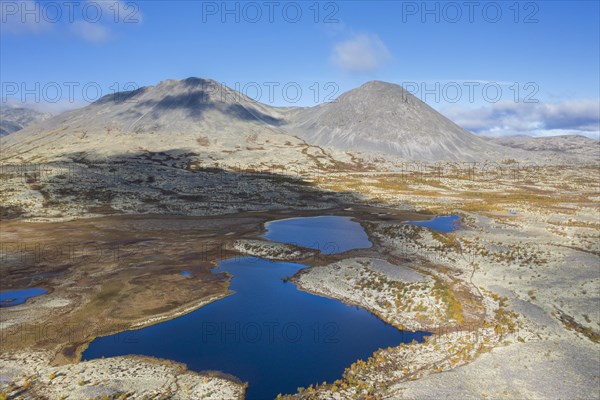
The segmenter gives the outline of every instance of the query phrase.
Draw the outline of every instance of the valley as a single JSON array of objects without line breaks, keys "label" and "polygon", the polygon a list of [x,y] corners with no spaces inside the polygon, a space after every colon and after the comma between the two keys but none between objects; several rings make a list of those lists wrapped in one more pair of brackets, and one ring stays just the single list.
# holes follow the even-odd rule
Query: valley
[{"label": "valley", "polygon": [[[158,332],[235,301],[236,263],[255,258],[283,269],[261,292],[291,287],[290,293],[354,311],[358,310],[393,331],[394,340],[346,363],[336,376],[321,380],[312,377],[297,387],[286,385],[280,397],[294,399],[501,398],[594,397],[597,387],[599,329],[600,195],[595,141],[574,149],[552,144],[539,149],[510,147],[476,138],[423,104],[400,109],[394,121],[388,110],[403,107],[405,94],[395,85],[374,82],[342,98],[341,103],[300,110],[271,108],[240,97],[235,104],[206,91],[207,80],[168,81],[125,95],[132,103],[108,98],[2,137],[1,172],[1,279],[3,292],[40,287],[48,292],[0,309],[0,391],[5,397],[92,398],[252,398],[253,378],[237,377],[225,363],[217,372],[193,365],[198,360],[145,354],[128,354],[129,343],[144,332]],[[352,232],[337,231],[335,241],[318,239],[330,234],[334,223],[324,224],[305,241],[294,239],[294,228],[283,229],[292,239],[269,238],[267,231],[284,219],[340,216],[361,226],[363,245],[343,247]],[[381,135],[369,135],[368,124],[351,124],[346,130],[377,147],[359,145],[356,150],[333,133],[373,101],[374,93],[383,93],[389,108],[372,117],[380,120]],[[443,134],[432,148],[425,141],[437,139],[423,130],[415,139],[397,127],[409,116],[422,117]],[[147,353],[178,340],[154,333]],[[81,357],[97,341],[105,343],[107,356]],[[453,224],[422,226],[439,216],[454,216]],[[421,340],[397,340],[414,332],[432,333]],[[341,121],[338,106],[352,111]],[[306,136],[303,128],[330,138]],[[464,149],[457,154],[446,141]],[[311,370],[310,359],[301,365]]]},{"label": "valley", "polygon": [[[27,309],[5,308],[2,313],[3,347],[5,355],[32,351],[59,371],[72,371],[86,343],[93,338],[154,324],[185,314],[228,295],[228,277],[210,273],[216,260],[258,254],[315,266],[292,278],[302,289],[363,307],[400,329],[432,331],[434,335],[424,343],[381,350],[364,363],[353,364],[338,381],[301,391],[300,398],[352,397],[367,393],[400,393],[421,390],[411,382],[435,379],[438,371],[463,371],[457,366],[486,363],[491,359],[530,360],[554,359],[561,352],[582,351],[598,342],[598,315],[595,310],[596,261],[599,255],[595,182],[585,183],[595,167],[573,171],[562,169],[562,181],[556,168],[540,169],[526,190],[514,181],[477,183],[458,179],[408,181],[400,187],[380,187],[404,178],[387,174],[369,184],[370,177],[356,175],[355,180],[333,176],[317,185],[326,188],[345,184],[338,192],[357,191],[363,203],[346,203],[338,207],[299,211],[244,212],[211,217],[111,216],[61,222],[3,221],[3,287],[44,286],[50,293],[29,300]],[[271,219],[321,215],[350,215],[364,226],[374,247],[332,254],[306,249],[290,257],[297,248],[260,251],[264,223]],[[461,214],[461,227],[454,232],[442,233],[401,223],[447,213]],[[563,390],[578,390],[577,382],[593,379],[594,369],[564,365],[576,379]],[[42,373],[24,366],[17,373],[40,377],[32,387],[46,388]],[[521,390],[559,390],[533,383],[512,389],[515,396]],[[565,190],[559,203],[543,193],[551,184],[554,190]],[[580,272],[565,281],[565,260]],[[92,375],[98,359],[83,363]],[[413,304],[394,303],[392,299],[413,298]],[[531,382],[538,382],[540,372],[530,370]],[[40,273],[61,273],[42,278],[31,278]],[[183,270],[192,271],[192,278],[180,276]],[[475,184],[480,194],[475,198],[470,192]],[[503,395],[491,385],[490,395]],[[464,389],[456,387],[454,395],[462,395]],[[538,188],[536,197],[531,196],[531,187]],[[519,347],[519,356],[509,349]],[[239,245],[249,240],[254,246]]]}]

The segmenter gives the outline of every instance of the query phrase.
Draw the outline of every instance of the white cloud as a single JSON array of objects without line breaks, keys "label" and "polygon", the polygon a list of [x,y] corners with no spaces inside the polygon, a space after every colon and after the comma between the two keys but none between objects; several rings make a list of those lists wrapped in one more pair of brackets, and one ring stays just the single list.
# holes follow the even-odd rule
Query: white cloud
[{"label": "white cloud", "polygon": [[358,34],[349,39],[336,44],[333,49],[331,60],[337,66],[347,71],[361,73],[368,72],[372,72],[380,68],[390,61],[392,57],[388,49],[378,36],[373,34]]},{"label": "white cloud", "polygon": [[107,41],[110,37],[110,30],[106,27],[98,23],[87,22],[82,20],[83,21],[77,21],[72,24],[70,28],[73,33],[87,41],[95,43],[101,43]]},{"label": "white cloud", "polygon": [[0,1],[0,25],[2,33],[25,34],[40,34],[48,31],[52,28],[52,24],[44,16],[39,4],[32,0],[22,0],[18,1]]},{"label": "white cloud", "polygon": [[474,109],[455,106],[442,110],[443,114],[462,127],[479,134],[493,136],[512,136],[517,135],[540,136],[549,136],[569,134],[577,134],[595,138],[600,137],[600,99],[581,99],[577,100],[569,100],[556,103],[528,103],[500,102],[487,106]]},{"label": "white cloud", "polygon": [[8,1],[0,0],[0,30],[2,34],[40,34],[48,32],[56,26],[57,30],[67,29],[72,33],[85,40],[96,43],[102,43],[113,37],[113,29],[118,25],[131,25],[141,23],[142,15],[136,3],[119,0],[87,0],[83,2],[72,2],[68,4],[61,2],[39,2],[31,0],[24,0]]},{"label": "white cloud", "polygon": [[111,38],[113,33],[112,28],[118,24],[136,24],[141,22],[142,16],[136,3],[132,2],[126,3],[121,0],[103,1],[91,0],[87,0],[87,4],[91,4],[99,10],[100,17],[98,21],[90,21],[83,19],[73,22],[70,28],[72,32],[87,41],[95,43],[101,43],[105,42]]}]

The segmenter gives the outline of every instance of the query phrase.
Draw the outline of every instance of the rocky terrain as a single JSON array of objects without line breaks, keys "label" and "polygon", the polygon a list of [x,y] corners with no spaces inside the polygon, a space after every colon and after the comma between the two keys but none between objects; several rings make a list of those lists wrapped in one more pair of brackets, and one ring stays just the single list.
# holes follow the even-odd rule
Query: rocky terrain
[{"label": "rocky terrain", "polygon": [[62,399],[140,399],[169,397],[174,398],[207,399],[217,400],[226,399],[243,399],[245,387],[242,383],[235,382],[221,377],[205,374],[198,374],[188,371],[184,365],[173,363],[167,363],[147,357],[113,357],[109,359],[101,359],[60,366],[47,366],[47,355],[40,352],[14,355],[4,354],[0,357],[0,366],[3,372],[1,383],[4,387],[1,393],[6,398],[17,398],[26,394],[28,398]]},{"label": "rocky terrain", "polygon": [[296,246],[283,243],[277,243],[261,240],[249,240],[248,239],[234,241],[231,247],[240,253],[250,256],[263,258],[271,260],[279,260],[279,261],[304,259],[315,255],[316,251],[312,251]]},{"label": "rocky terrain", "polygon": [[[316,293],[341,300],[374,311],[385,320],[402,329],[411,331],[431,329],[441,324],[456,324],[464,322],[460,305],[456,299],[450,298],[443,282],[428,275],[423,275],[407,267],[391,265],[384,260],[355,258],[341,261],[319,268],[310,269],[300,275],[296,281],[301,288]],[[382,264],[388,265],[383,272],[377,267]]]},{"label": "rocky terrain", "polygon": [[[373,397],[378,398],[596,398],[600,373],[598,360],[600,337],[600,315],[596,306],[599,298],[600,230],[597,182],[589,178],[598,172],[597,165],[586,168],[540,168],[523,180],[498,175],[493,181],[472,179],[467,175],[424,175],[417,173],[380,176],[363,175],[354,181],[346,177],[339,190],[352,186],[376,202],[407,202],[436,213],[462,215],[462,223],[458,230],[447,235],[425,228],[388,222],[367,224],[371,239],[380,246],[379,254],[389,254],[403,264],[396,269],[374,267],[373,260],[350,259],[307,271],[297,278],[302,288],[365,307],[390,323],[403,326],[405,314],[414,329],[429,329],[437,334],[425,343],[380,350],[369,359],[359,361],[346,370],[343,378],[333,383],[306,388],[294,398],[336,399]],[[454,297],[445,296],[445,302],[435,303],[441,297],[421,282],[428,276],[449,283]],[[480,319],[457,322],[474,303],[485,306],[478,314]],[[400,301],[393,305],[399,291],[406,291],[414,302]],[[458,303],[455,319],[439,311]],[[406,266],[426,277],[404,275]],[[475,195],[470,192],[475,186],[479,192]],[[337,186],[339,177],[331,177]],[[420,316],[415,311],[428,310]]]},{"label": "rocky terrain", "polygon": [[[600,225],[598,142],[580,138],[484,140],[469,134],[394,85],[375,81],[339,97],[338,102],[305,109],[274,108],[257,103],[211,80],[192,78],[105,97],[85,108],[68,112],[1,138],[1,289],[44,287],[49,292],[22,305],[0,309],[0,397],[32,398],[46,392],[50,398],[147,398],[154,395],[178,398],[241,398],[244,386],[231,377],[195,374],[170,361],[125,357],[79,363],[84,346],[96,337],[143,327],[182,315],[228,295],[229,276],[210,272],[216,260],[249,255],[310,265],[291,278],[301,289],[365,308],[395,327],[432,332],[427,341],[384,349],[349,366],[339,380],[301,389],[289,397],[322,399],[375,398],[596,398],[598,394],[600,325],[599,301]],[[350,215],[365,228],[373,247],[328,255],[295,246],[271,243],[261,238],[266,221],[284,218],[319,215]],[[460,228],[448,234],[404,223],[448,214],[461,216]]]}]

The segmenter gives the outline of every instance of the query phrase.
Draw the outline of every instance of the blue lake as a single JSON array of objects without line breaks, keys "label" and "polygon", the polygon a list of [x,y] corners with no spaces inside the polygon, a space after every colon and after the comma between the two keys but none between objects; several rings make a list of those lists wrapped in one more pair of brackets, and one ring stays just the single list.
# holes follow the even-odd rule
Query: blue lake
[{"label": "blue lake", "polygon": [[236,293],[179,318],[142,329],[95,339],[83,354],[83,360],[119,355],[138,354],[175,360],[186,364],[194,371],[217,370],[231,374],[249,383],[246,399],[271,399],[280,393],[293,393],[299,387],[340,378],[345,368],[358,359],[366,359],[377,349],[423,339],[424,333],[401,332],[363,309],[348,306],[341,302],[301,291],[292,283],[284,282],[283,278],[291,276],[304,266],[292,263],[274,262],[256,258],[222,260],[215,272],[225,271],[233,275],[230,288]]},{"label": "blue lake", "polygon": [[[278,393],[294,393],[299,388],[340,378],[345,368],[359,359],[367,359],[377,349],[425,339],[427,332],[403,332],[385,323],[364,309],[346,305],[342,302],[301,291],[293,283],[283,281],[307,266],[286,262],[275,262],[253,257],[244,257],[220,261],[214,273],[226,272],[232,275],[231,285],[232,295],[207,305],[189,314],[146,328],[95,339],[82,355],[82,360],[131,354],[147,355],[185,363],[193,371],[216,370],[231,374],[248,383],[246,399],[274,399]],[[336,232],[338,241],[347,235]],[[300,221],[293,220],[295,226],[303,226]],[[336,221],[340,227],[350,220],[344,222]],[[328,241],[332,237],[321,235]]]},{"label": "blue lake", "polygon": [[47,290],[40,288],[31,288],[27,289],[15,290],[12,291],[0,292],[0,307],[7,307],[19,305],[25,303],[27,299],[47,293]]},{"label": "blue lake", "polygon": [[360,248],[370,248],[372,245],[362,227],[359,223],[352,221],[350,217],[328,216],[322,216],[320,217],[295,218],[272,221],[266,224],[267,232],[262,236],[265,238],[275,242],[292,243],[300,246],[319,250],[323,253],[328,254],[340,253],[351,249]]},{"label": "blue lake", "polygon": [[408,224],[418,226],[426,227],[439,232],[448,233],[453,231],[457,229],[459,225],[460,217],[458,216],[440,216],[434,218],[430,220],[422,221],[408,221],[404,223]]}]

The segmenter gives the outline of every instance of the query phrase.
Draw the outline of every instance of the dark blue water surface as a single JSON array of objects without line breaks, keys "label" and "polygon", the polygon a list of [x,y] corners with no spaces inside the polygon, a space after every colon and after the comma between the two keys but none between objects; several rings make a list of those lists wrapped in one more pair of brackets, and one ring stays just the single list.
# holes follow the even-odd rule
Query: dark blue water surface
[{"label": "dark blue water surface", "polygon": [[3,292],[0,293],[0,307],[7,307],[14,306],[25,303],[29,298],[41,295],[47,293],[47,290],[40,288],[31,288],[27,289],[16,290]]},{"label": "dark blue water surface", "polygon": [[451,232],[457,229],[459,224],[460,216],[440,216],[434,218],[430,220],[422,221],[408,221],[404,223],[408,224],[425,227],[429,228],[433,230],[446,233]]},{"label": "dark blue water surface", "polygon": [[[146,355],[183,362],[193,371],[216,370],[231,374],[248,383],[247,399],[273,399],[279,393],[295,393],[297,388],[340,378],[345,368],[359,359],[366,359],[377,349],[424,339],[425,332],[403,332],[385,323],[364,309],[348,306],[339,301],[300,291],[293,283],[283,281],[306,266],[285,262],[273,262],[257,258],[247,257],[220,261],[215,273],[226,272],[232,275],[231,286],[234,294],[181,317],[142,329],[95,339],[81,357],[85,360],[104,357],[132,354]],[[304,231],[302,221],[291,220],[299,233]],[[344,222],[328,220],[335,226],[343,226],[350,221],[344,218]],[[337,232],[338,239],[346,240],[346,234]],[[330,240],[332,236],[321,234],[317,238]],[[350,240],[361,236],[348,232]],[[345,241],[340,248],[347,248]]]},{"label": "dark blue water surface", "polygon": [[334,254],[357,248],[370,248],[372,245],[362,227],[359,223],[352,221],[350,217],[328,216],[321,216],[319,217],[295,218],[272,221],[266,224],[267,232],[262,236],[267,239],[277,242],[290,243],[309,248],[317,249],[326,254]]}]

